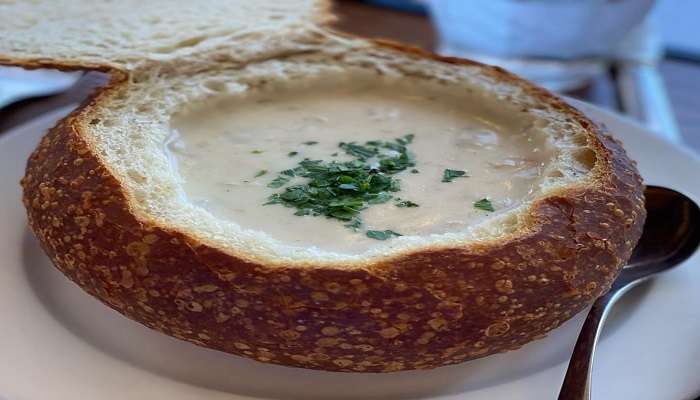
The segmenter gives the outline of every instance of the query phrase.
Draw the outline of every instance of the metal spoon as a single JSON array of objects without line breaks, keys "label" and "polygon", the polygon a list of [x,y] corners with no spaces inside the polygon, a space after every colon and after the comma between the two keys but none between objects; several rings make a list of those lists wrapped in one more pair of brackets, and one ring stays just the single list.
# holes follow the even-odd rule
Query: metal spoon
[{"label": "metal spoon", "polygon": [[627,266],[625,266],[607,294],[603,295],[593,303],[576,343],[558,399],[563,400],[590,400],[593,359],[596,344],[602,330],[603,323],[614,303],[631,288],[659,273],[670,269],[680,264],[694,253],[700,242],[700,210],[695,202],[683,194],[667,188],[648,185],[645,191],[647,216],[642,236]]}]

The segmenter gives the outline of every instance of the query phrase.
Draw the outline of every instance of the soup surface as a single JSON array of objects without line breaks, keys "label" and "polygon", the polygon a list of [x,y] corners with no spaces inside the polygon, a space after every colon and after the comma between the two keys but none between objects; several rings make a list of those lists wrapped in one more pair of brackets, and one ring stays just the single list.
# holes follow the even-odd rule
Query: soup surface
[{"label": "soup surface", "polygon": [[494,214],[518,206],[537,188],[542,171],[552,154],[543,136],[515,111],[496,115],[480,102],[450,93],[443,87],[426,85],[390,85],[359,81],[353,84],[254,92],[239,98],[229,98],[173,116],[171,123],[172,133],[165,146],[172,165],[182,178],[184,192],[190,201],[220,218],[232,221],[246,229],[259,230],[286,244],[350,254],[361,252],[400,235],[426,235],[460,231]]}]

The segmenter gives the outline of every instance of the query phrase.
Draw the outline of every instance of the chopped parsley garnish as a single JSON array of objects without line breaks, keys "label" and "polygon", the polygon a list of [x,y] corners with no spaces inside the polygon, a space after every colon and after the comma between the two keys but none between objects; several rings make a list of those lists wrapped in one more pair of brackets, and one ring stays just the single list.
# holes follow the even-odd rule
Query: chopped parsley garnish
[{"label": "chopped parsley garnish", "polygon": [[466,175],[466,171],[459,170],[445,169],[443,173],[442,183],[443,182],[451,182],[456,178],[463,177],[467,177]]},{"label": "chopped parsley garnish", "polygon": [[309,146],[318,144],[320,142],[316,141],[306,141],[301,144],[307,145]]},{"label": "chopped parsley garnish", "polygon": [[299,154],[297,151],[291,151],[293,152],[289,152],[287,155],[290,157],[291,157],[295,156]]},{"label": "chopped parsley garnish", "polygon": [[261,150],[259,150],[255,149],[257,150],[252,150],[251,153],[254,154],[260,154],[264,152]]},{"label": "chopped parsley garnish", "polygon": [[254,177],[256,178],[264,175],[269,171],[266,170],[261,170],[257,172]]},{"label": "chopped parsley garnish", "polygon": [[494,212],[495,210],[492,203],[489,199],[485,198],[475,201],[473,205],[475,208],[490,212]]},{"label": "chopped parsley garnish", "polygon": [[367,231],[366,232],[366,236],[373,239],[380,240],[386,240],[394,236],[398,237],[403,235],[398,233],[391,230],[377,231],[379,230],[369,230]]},{"label": "chopped parsley garnish", "polygon": [[414,174],[416,174],[420,172],[419,170],[414,168],[414,170],[413,168],[410,172]]},{"label": "chopped parsley garnish", "polygon": [[[364,144],[350,143],[340,143],[339,147],[355,159],[348,161],[330,161],[305,159],[299,162],[297,167],[284,171],[267,186],[273,188],[280,188],[288,183],[292,177],[301,177],[307,179],[306,183],[285,187],[282,191],[271,195],[265,204],[280,204],[296,210],[294,215],[324,216],[346,222],[345,226],[358,231],[363,224],[359,212],[373,204],[385,203],[393,198],[392,193],[400,191],[400,180],[393,175],[416,165],[414,157],[405,147],[412,141],[412,135],[407,135],[394,141],[369,141]],[[383,231],[385,238],[378,240],[384,240],[393,235],[397,236],[396,232]]]},{"label": "chopped parsley garnish", "polygon": [[395,206],[402,208],[406,208],[419,207],[419,205],[409,200],[405,200],[397,199]]}]

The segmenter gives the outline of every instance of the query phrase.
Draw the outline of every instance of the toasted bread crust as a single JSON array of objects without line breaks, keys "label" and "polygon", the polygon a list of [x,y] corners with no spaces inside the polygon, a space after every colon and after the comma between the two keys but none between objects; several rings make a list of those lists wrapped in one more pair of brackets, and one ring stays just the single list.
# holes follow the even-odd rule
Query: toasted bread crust
[{"label": "toasted bread crust", "polygon": [[[126,73],[111,71],[115,79],[103,90],[51,130],[30,157],[22,184],[30,226],[56,267],[83,289],[122,314],[155,330],[199,345],[266,362],[322,370],[380,372],[430,368],[457,363],[516,348],[545,335],[608,290],[638,240],[645,217],[641,178],[621,146],[583,115],[549,93],[499,69],[483,66],[484,70],[526,88],[529,93],[564,111],[587,130],[600,173],[591,183],[570,188],[533,203],[529,211],[529,231],[502,241],[449,248],[430,248],[401,255],[355,269],[342,265],[312,268],[268,266],[204,244],[188,234],[136,218],[120,182],[102,162],[84,134],[84,126],[90,123],[91,107],[110,91],[124,85]],[[470,61],[441,57],[381,40],[377,46],[453,64],[479,65]]]}]

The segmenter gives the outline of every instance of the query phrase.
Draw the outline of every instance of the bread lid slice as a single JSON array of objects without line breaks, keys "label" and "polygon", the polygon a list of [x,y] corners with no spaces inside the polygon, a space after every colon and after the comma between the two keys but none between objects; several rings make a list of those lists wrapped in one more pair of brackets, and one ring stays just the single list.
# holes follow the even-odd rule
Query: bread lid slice
[{"label": "bread lid slice", "polygon": [[279,39],[303,34],[314,30],[314,25],[333,18],[328,11],[330,3],[324,0],[291,0],[287,1],[267,0],[229,0],[176,1],[160,0],[147,1],[131,0],[109,1],[98,0],[87,3],[79,0],[40,0],[34,1],[11,0],[0,2],[0,64],[16,64],[28,66],[52,65],[77,68],[99,65],[131,69],[150,60],[183,59],[224,47],[241,59],[258,57],[270,52],[276,53],[285,50]]}]

